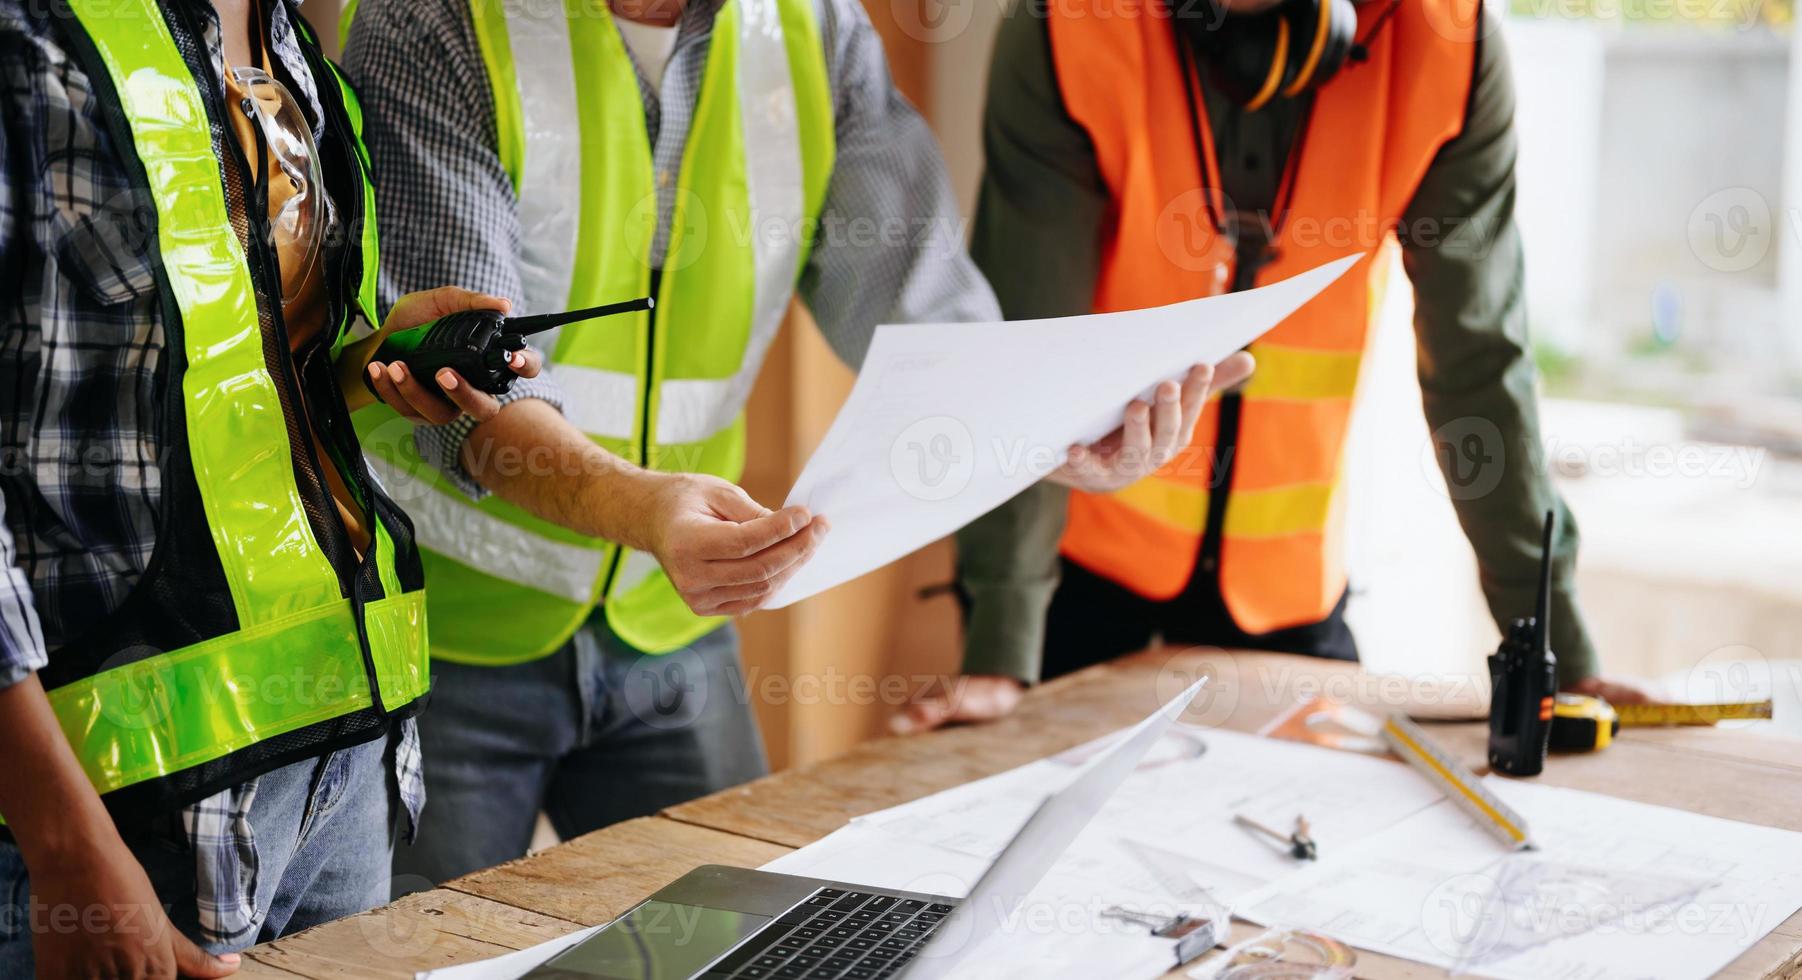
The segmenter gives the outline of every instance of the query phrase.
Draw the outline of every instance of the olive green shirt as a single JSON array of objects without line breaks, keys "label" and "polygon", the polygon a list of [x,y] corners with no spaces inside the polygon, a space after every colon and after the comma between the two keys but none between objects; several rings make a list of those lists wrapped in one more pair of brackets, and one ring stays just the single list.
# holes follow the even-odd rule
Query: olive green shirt
[{"label": "olive green shirt", "polygon": [[[1482,588],[1498,626],[1535,608],[1543,514],[1555,507],[1561,528],[1555,544],[1552,641],[1563,683],[1595,673],[1598,665],[1574,596],[1577,527],[1547,477],[1540,437],[1524,296],[1522,248],[1514,218],[1516,148],[1513,86],[1498,23],[1485,13],[1464,130],[1440,149],[1404,215],[1400,230],[1405,271],[1414,287],[1418,370],[1424,407],[1458,518],[1478,558]],[[1091,311],[1111,202],[1087,134],[1062,106],[1042,4],[1017,3],[1000,28],[990,75],[984,134],[986,161],[971,250],[1011,320],[1083,314]],[[1042,482],[969,526],[957,535],[959,585],[969,603],[964,672],[1038,679],[1047,610],[1059,578],[1058,544],[1065,521],[1066,489]],[[1301,100],[1287,100],[1250,114],[1209,91],[1205,97],[1226,195],[1240,209],[1269,210],[1276,196],[1287,148],[1305,111]],[[1306,153],[1331,153],[1333,148],[1309,141]]]}]

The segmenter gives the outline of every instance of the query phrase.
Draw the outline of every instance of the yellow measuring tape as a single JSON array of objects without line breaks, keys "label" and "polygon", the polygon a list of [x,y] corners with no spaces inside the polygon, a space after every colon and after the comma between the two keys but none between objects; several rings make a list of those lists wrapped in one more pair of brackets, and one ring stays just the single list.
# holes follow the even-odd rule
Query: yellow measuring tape
[{"label": "yellow measuring tape", "polygon": [[1620,705],[1615,708],[1623,727],[1647,727],[1692,725],[1711,725],[1724,720],[1770,719],[1772,715],[1772,702],[1767,700],[1755,702],[1738,702],[1703,704],[1684,704],[1662,703]]}]

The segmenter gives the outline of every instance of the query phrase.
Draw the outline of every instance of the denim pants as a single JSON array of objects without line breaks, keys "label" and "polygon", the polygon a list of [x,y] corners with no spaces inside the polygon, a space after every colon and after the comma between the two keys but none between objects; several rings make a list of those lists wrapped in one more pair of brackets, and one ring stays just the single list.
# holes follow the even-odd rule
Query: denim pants
[{"label": "denim pants", "polygon": [[435,661],[433,698],[420,719],[427,801],[415,843],[396,849],[396,894],[413,891],[525,855],[541,809],[564,840],[762,776],[768,767],[739,666],[737,636],[730,624],[673,653],[643,655],[613,634],[598,611],[566,645],[549,657],[512,666],[471,666]]},{"label": "denim pants", "polygon": [[[250,892],[259,922],[239,943],[199,944],[214,953],[232,951],[375,907],[388,901],[396,795],[385,738],[271,771],[259,778],[248,817],[254,876]],[[128,842],[174,926],[199,943],[195,855],[176,817]],[[16,845],[0,841],[0,980],[20,980],[33,976],[32,929],[47,927],[48,917],[31,914],[29,876]]]}]

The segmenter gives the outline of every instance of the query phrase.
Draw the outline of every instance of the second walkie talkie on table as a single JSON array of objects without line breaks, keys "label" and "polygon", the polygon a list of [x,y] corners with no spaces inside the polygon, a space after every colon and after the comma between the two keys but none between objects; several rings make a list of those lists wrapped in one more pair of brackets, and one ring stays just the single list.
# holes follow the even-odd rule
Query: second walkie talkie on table
[{"label": "second walkie talkie on table", "polygon": [[474,310],[455,312],[386,338],[373,357],[374,361],[403,363],[416,380],[441,394],[435,375],[446,367],[453,369],[472,386],[493,396],[508,392],[515,376],[509,363],[512,354],[526,347],[525,337],[564,325],[615,315],[649,310],[655,305],[653,298],[642,298],[562,313],[510,318],[492,310]]},{"label": "second walkie talkie on table", "polygon": [[1513,620],[1498,650],[1488,658],[1492,689],[1487,760],[1493,770],[1513,776],[1534,776],[1543,771],[1553,719],[1556,690],[1556,659],[1549,645],[1552,549],[1556,525],[1556,513],[1548,510],[1544,526],[1538,602],[1535,617]]}]

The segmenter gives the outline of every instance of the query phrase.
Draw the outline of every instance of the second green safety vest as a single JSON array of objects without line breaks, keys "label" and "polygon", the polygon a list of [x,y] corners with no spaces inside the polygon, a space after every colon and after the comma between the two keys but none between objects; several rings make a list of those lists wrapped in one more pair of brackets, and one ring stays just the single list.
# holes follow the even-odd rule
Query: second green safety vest
[{"label": "second green safety vest", "polygon": [[[233,231],[224,162],[215,152],[211,127],[224,127],[200,87],[217,83],[179,51],[169,24],[186,17],[185,33],[199,37],[203,12],[175,0],[52,0],[59,38],[93,84],[110,136],[140,179],[132,190],[147,218],[166,346],[160,410],[166,450],[159,462],[161,498],[154,556],[122,605],[55,649],[39,674],[55,716],[90,779],[119,823],[139,822],[283,765],[384,736],[397,718],[413,712],[429,687],[422,571],[407,519],[369,480],[327,357],[310,357],[297,369],[284,344],[266,343],[281,314],[266,297],[280,294],[274,259],[253,223],[248,248]],[[358,233],[332,253],[332,305],[340,345],[354,314],[374,311],[377,247],[358,103],[301,25],[301,47],[313,69],[330,139],[324,146],[344,226]],[[370,521],[374,543],[359,557],[338,519],[304,424],[309,413]]]},{"label": "second green safety vest", "polygon": [[[564,414],[600,446],[648,468],[740,478],[745,457],[744,405],[803,268],[834,160],[833,112],[814,0],[725,0],[715,22],[691,130],[678,173],[659,172],[654,165],[637,75],[605,0],[473,0],[471,15],[494,95],[499,154],[518,194],[525,313],[548,312],[655,294],[654,311],[569,326],[533,341],[549,353],[550,375],[565,392]],[[661,653],[685,646],[722,623],[690,612],[652,556],[568,531],[494,497],[474,504],[419,459],[410,432],[384,407],[359,413],[376,469],[418,523],[432,595],[433,654],[463,664],[510,664],[554,653],[600,605],[611,628],[634,648]],[[673,180],[676,192],[667,251],[659,269],[651,268],[660,189]]]}]

